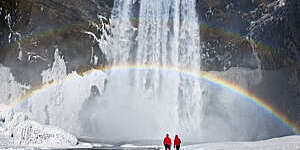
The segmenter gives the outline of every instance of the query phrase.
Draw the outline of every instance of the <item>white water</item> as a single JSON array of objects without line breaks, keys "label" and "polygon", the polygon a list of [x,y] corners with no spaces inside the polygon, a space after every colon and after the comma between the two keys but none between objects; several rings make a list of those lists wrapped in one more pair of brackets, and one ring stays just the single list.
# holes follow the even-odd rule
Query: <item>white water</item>
[{"label": "white water", "polygon": [[[139,1],[139,14],[134,14],[135,3],[130,0],[116,0],[114,6],[112,18],[112,32],[113,36],[112,41],[112,53],[111,58],[114,65],[124,65],[128,64],[143,65],[148,65],[171,66],[188,68],[194,70],[200,70],[200,35],[199,31],[200,27],[196,13],[196,4],[195,0],[155,0],[150,2],[146,0]],[[157,126],[151,133],[157,136],[163,134],[168,131],[174,133],[190,134],[200,127],[201,123],[201,116],[203,109],[203,102],[201,99],[201,87],[199,81],[188,78],[180,74],[168,74],[156,69],[152,70],[134,71],[125,71],[120,78],[118,71],[115,76],[113,71],[108,81],[107,94],[110,98],[117,101],[118,95],[124,93],[115,93],[115,89],[125,85],[126,92],[135,91],[139,97],[126,95],[132,98],[126,102],[133,106],[133,103],[142,103],[146,104],[139,107],[144,110],[154,111],[151,126]],[[129,81],[124,85],[123,80]]]},{"label": "white water", "polygon": [[[54,55],[55,56],[55,60],[51,68],[42,72],[43,82],[46,88],[42,88],[28,99],[24,99],[22,104],[16,108],[26,112],[29,117],[34,120],[44,124],[48,124],[60,127],[68,131],[78,135],[82,131],[80,124],[79,114],[81,109],[84,102],[91,94],[91,89],[93,86],[97,88],[101,94],[103,93],[104,87],[104,83],[106,76],[102,71],[95,70],[90,73],[81,76],[75,72],[67,75],[66,72],[66,67],[64,59],[58,54],[59,50],[57,49]],[[56,83],[52,84],[53,80]]]}]

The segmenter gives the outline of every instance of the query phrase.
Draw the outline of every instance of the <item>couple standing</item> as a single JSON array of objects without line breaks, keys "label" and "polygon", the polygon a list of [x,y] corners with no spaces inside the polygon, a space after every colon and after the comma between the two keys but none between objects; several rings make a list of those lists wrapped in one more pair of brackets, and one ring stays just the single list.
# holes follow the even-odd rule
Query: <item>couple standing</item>
[{"label": "couple standing", "polygon": [[[171,146],[172,144],[171,139],[167,133],[166,136],[164,139],[163,143],[165,147],[165,150],[171,150]],[[181,141],[178,136],[179,135],[176,135],[174,141],[174,148],[176,148],[176,150],[179,150],[180,148]]]}]

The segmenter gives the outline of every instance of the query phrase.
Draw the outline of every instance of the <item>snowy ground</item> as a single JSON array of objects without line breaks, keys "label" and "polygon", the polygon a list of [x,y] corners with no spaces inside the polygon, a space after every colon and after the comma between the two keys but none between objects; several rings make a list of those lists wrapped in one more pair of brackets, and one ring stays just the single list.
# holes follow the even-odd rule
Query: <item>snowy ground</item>
[{"label": "snowy ground", "polygon": [[300,136],[289,136],[287,137],[277,138],[263,141],[253,142],[236,142],[216,143],[212,143],[195,145],[187,146],[183,147],[183,150],[300,150]]},{"label": "snowy ground", "polygon": [[[187,145],[182,147],[182,150],[300,150],[300,136],[286,136],[288,137],[277,138],[263,141],[251,142],[229,142],[211,143],[192,145]],[[132,144],[114,145],[99,143],[88,143],[80,142],[78,145],[74,146],[64,146],[59,148],[62,149],[86,149],[115,150],[164,150],[161,145],[150,145]],[[41,145],[17,147],[13,147],[5,146],[1,145],[1,140],[3,143],[3,137],[0,137],[0,150],[5,149],[56,149],[50,146]]]},{"label": "snowy ground", "polygon": [[[253,142],[229,142],[211,143],[201,144],[191,145],[187,145],[183,146],[181,150],[300,150],[300,136],[288,136],[286,137],[276,138],[268,140]],[[117,146],[115,145],[111,145],[111,148],[106,147],[102,144],[99,145],[99,148],[95,143],[91,143],[92,147],[95,149],[100,149],[105,150],[103,149],[124,150],[164,150],[162,146],[163,145],[153,145],[150,143],[145,143],[145,142],[142,144],[138,142],[133,142],[130,144],[122,144]],[[172,150],[174,150],[173,147]],[[182,143],[185,144],[187,143]]]},{"label": "snowy ground", "polygon": [[[286,137],[276,138],[268,140],[253,142],[226,142],[214,143],[210,143],[191,145],[187,145],[183,146],[181,150],[300,150],[300,136],[288,136]],[[125,144],[117,146],[112,146],[111,149],[126,150],[164,150],[161,145],[143,144],[135,143],[133,144]],[[100,149],[104,149],[106,148],[101,147],[97,147]],[[174,150],[173,147],[172,150]]]}]

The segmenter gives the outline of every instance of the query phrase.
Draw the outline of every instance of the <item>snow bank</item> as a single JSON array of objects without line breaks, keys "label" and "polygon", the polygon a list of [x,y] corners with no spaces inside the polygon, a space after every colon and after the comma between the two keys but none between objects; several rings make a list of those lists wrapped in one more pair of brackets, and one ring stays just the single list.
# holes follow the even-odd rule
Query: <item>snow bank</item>
[{"label": "snow bank", "polygon": [[186,146],[182,148],[185,150],[299,150],[300,148],[300,136],[290,136],[286,137],[278,138],[262,141],[252,142],[236,142],[216,143],[212,143],[196,145]]},{"label": "snow bank", "polygon": [[28,117],[23,113],[19,112],[15,112],[7,106],[0,104],[0,137],[1,141],[0,142],[0,146],[37,146],[41,147],[45,146],[56,147],[75,146],[78,142],[77,138],[61,129],[55,127],[49,126],[45,126],[33,121],[28,120]]},{"label": "snow bank", "polygon": [[21,123],[14,129],[13,134],[14,144],[17,145],[44,145],[55,146],[59,145],[63,146],[76,145],[78,141],[77,141],[76,137],[68,133],[67,133],[61,129],[54,127],[41,125],[36,122],[27,120]]}]

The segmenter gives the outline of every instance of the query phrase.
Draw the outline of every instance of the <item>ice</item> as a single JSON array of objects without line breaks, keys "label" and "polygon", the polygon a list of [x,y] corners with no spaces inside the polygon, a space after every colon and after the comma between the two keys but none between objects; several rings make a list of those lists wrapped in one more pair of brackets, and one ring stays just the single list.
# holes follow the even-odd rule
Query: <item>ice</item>
[{"label": "ice", "polygon": [[30,89],[30,86],[19,84],[21,83],[16,82],[9,68],[5,67],[0,64],[0,90],[0,103],[7,104],[11,103],[11,101],[16,99],[20,97],[24,94],[26,90]]},{"label": "ice", "polygon": [[66,66],[63,57],[59,55],[59,51],[57,48],[55,51],[54,58],[55,60],[52,65],[52,68],[49,68],[49,69],[42,72],[43,81],[44,85],[45,83],[61,79],[66,76]]},{"label": "ice", "polygon": [[81,142],[83,143],[79,143],[76,147],[81,148],[92,148],[95,146],[93,144],[87,143]]},{"label": "ice", "polygon": [[76,137],[68,133],[61,129],[55,127],[49,126],[43,126],[36,122],[27,120],[21,123],[14,129],[13,134],[13,140],[15,145],[48,145],[53,147],[54,146],[58,145],[65,146],[76,145],[78,141]]},{"label": "ice", "polygon": [[162,146],[156,145],[142,145],[142,146],[131,144],[126,144],[119,146],[122,148],[135,148],[150,149],[157,149],[162,148]]},{"label": "ice", "polygon": [[195,145],[187,146],[183,147],[184,150],[299,150],[300,148],[300,136],[287,136],[289,137],[276,138],[268,140],[263,141],[251,142],[234,142],[216,143],[212,143]]},{"label": "ice", "polygon": [[54,147],[75,146],[78,142],[77,138],[61,129],[51,126],[45,126],[38,123],[34,121],[28,120],[28,117],[24,113],[20,112],[16,112],[8,106],[0,103],[0,147],[7,146],[5,147],[16,146],[33,146],[42,147],[49,146]]},{"label": "ice", "polygon": [[113,145],[109,144],[96,143],[92,143],[93,147],[113,147]]},{"label": "ice", "polygon": [[18,54],[18,55],[17,59],[21,61],[22,61],[23,56],[23,52],[20,50]]}]

